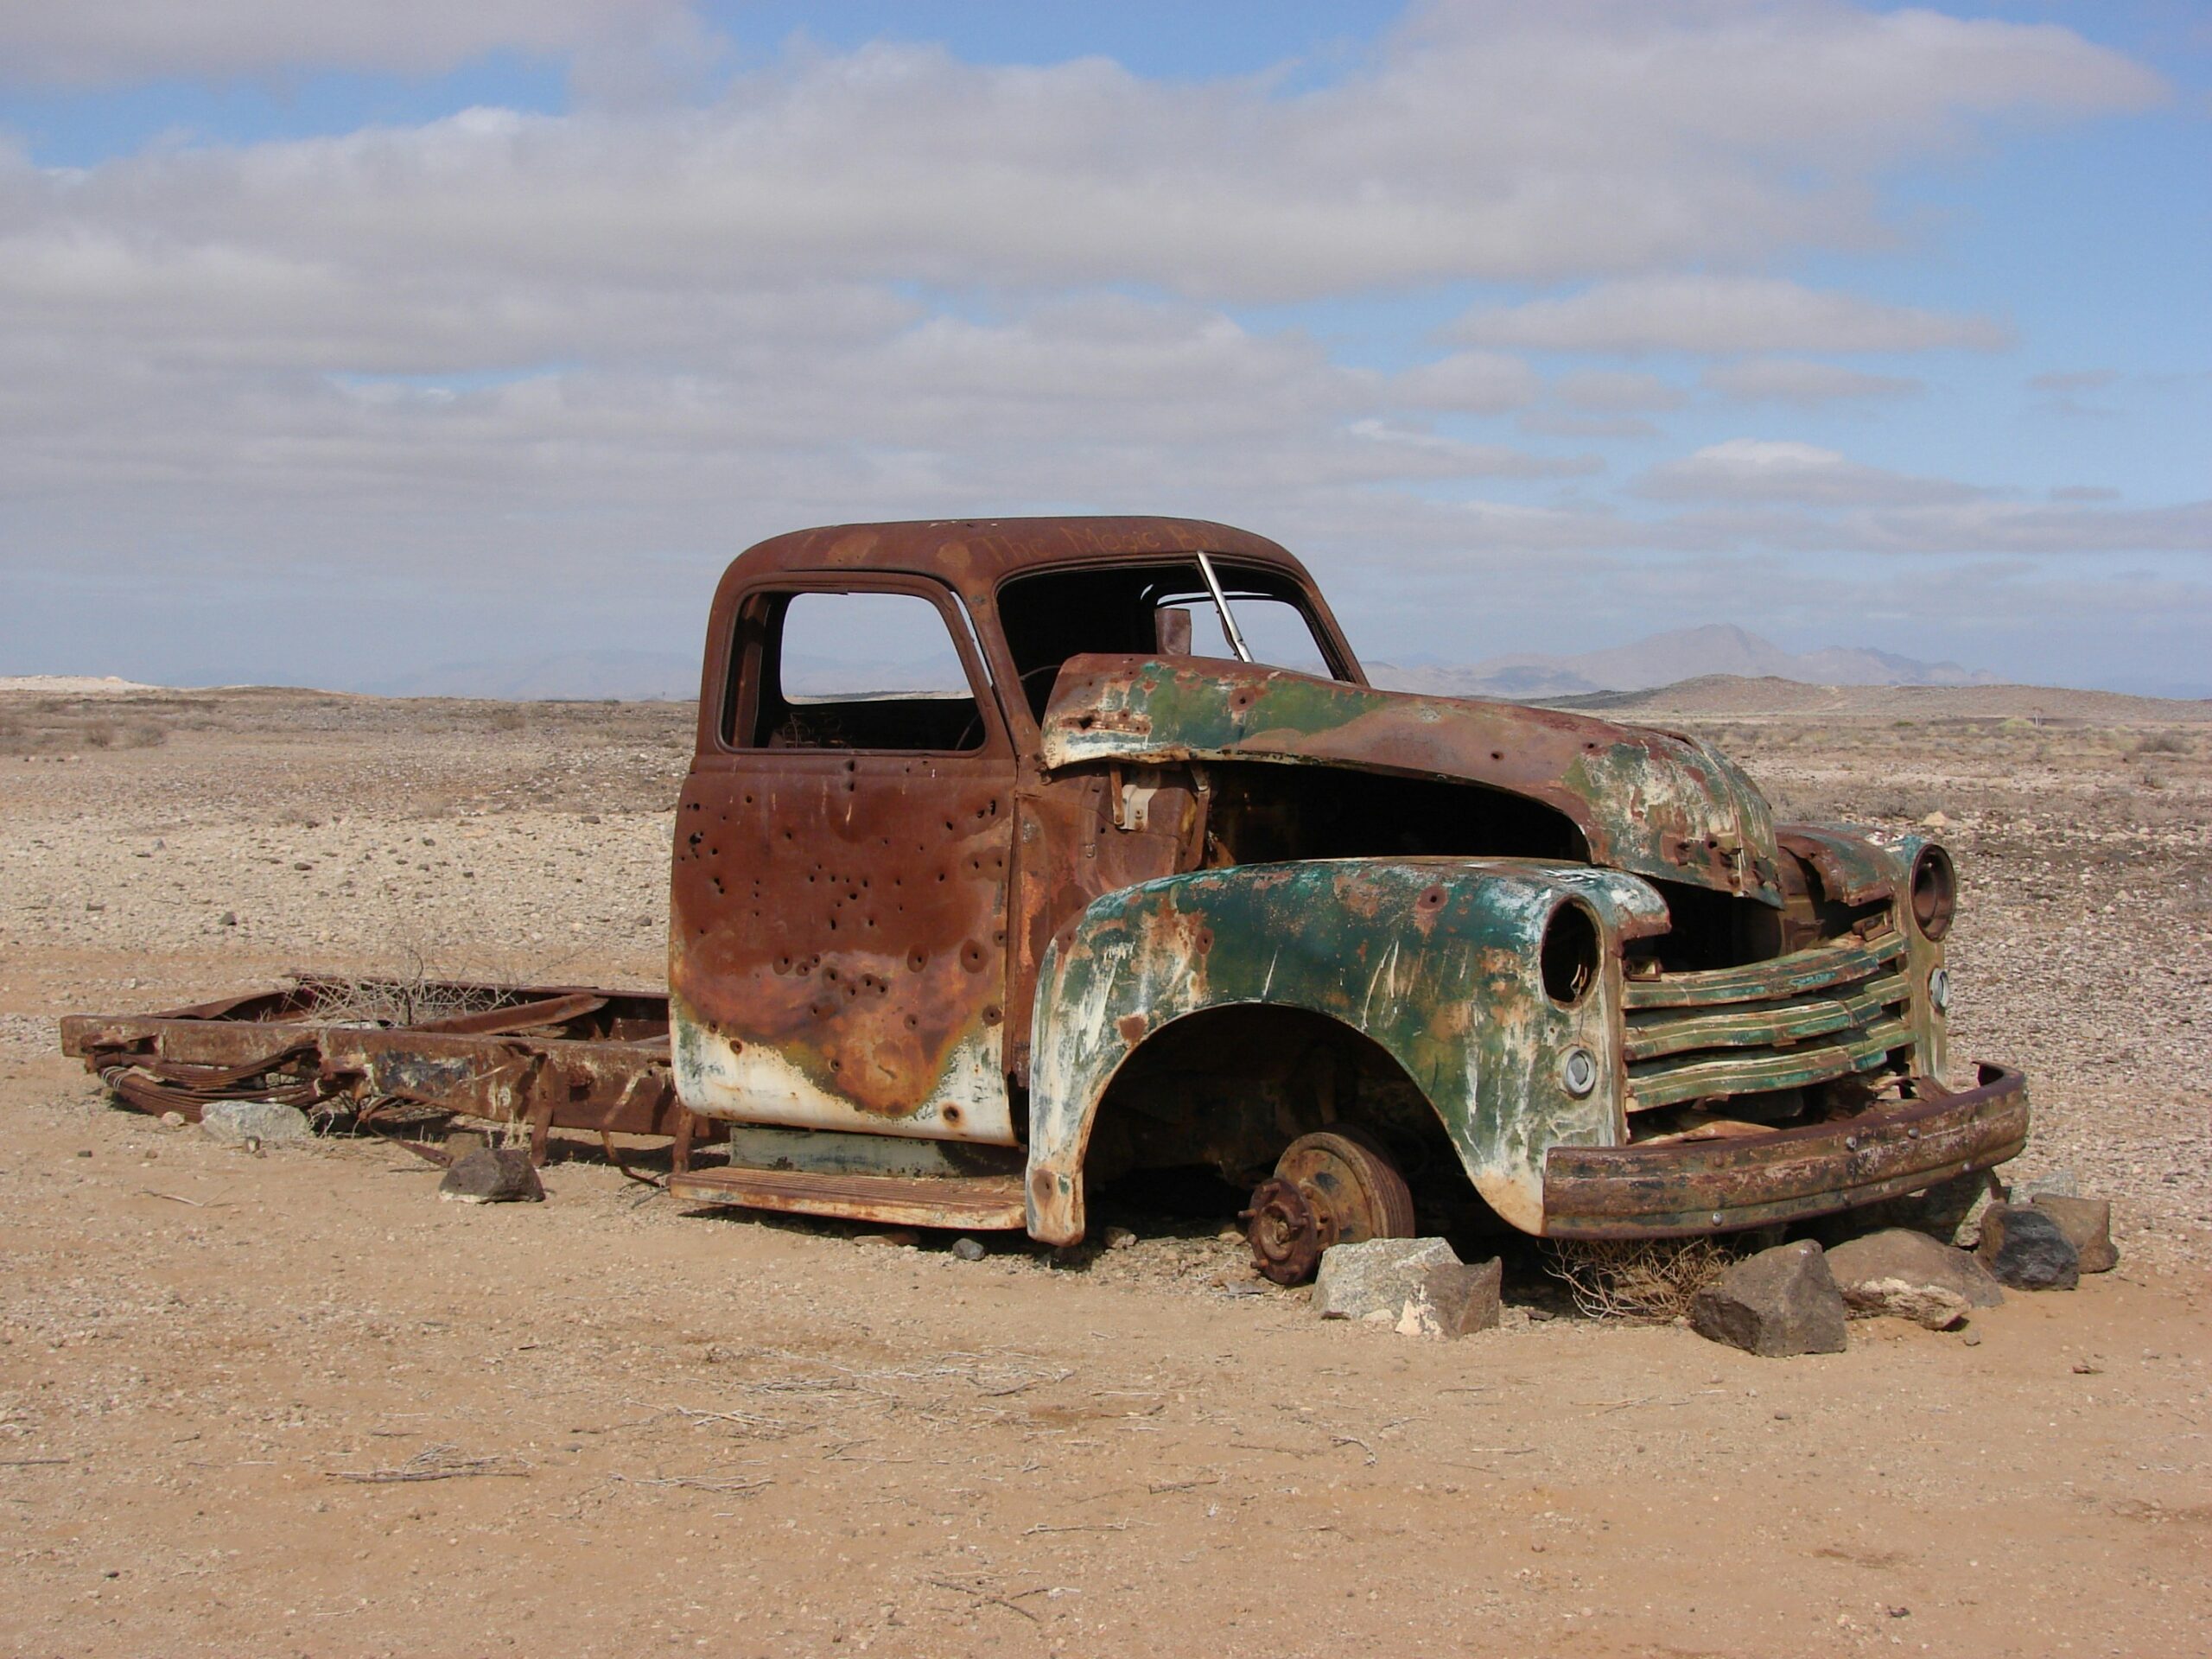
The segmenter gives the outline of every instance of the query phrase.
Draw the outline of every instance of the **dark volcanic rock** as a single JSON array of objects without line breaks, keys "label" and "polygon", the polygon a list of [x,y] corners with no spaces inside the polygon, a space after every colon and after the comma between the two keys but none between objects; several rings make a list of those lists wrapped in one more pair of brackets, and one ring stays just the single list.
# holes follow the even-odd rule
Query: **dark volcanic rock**
[{"label": "dark volcanic rock", "polygon": [[2031,1206],[2050,1216],[2076,1249],[2081,1273],[2099,1273],[2111,1270],[2118,1262],[2117,1250],[2110,1237],[2111,1204],[2108,1200],[2044,1194],[2034,1198]]},{"label": "dark volcanic rock", "polygon": [[439,1187],[440,1198],[472,1203],[542,1201],[545,1196],[541,1181],[526,1150],[480,1148],[457,1160],[448,1168]]},{"label": "dark volcanic rock", "polygon": [[1735,1264],[1718,1282],[1699,1290],[1693,1303],[1689,1323],[1699,1334],[1764,1357],[1843,1351],[1847,1345],[1846,1303],[1817,1243],[1807,1240],[1768,1249]]},{"label": "dark volcanic rock", "polygon": [[2079,1281],[2080,1255],[2053,1214],[2039,1207],[1994,1204],[1984,1215],[1977,1255],[2003,1285],[2026,1290],[2073,1289]]}]

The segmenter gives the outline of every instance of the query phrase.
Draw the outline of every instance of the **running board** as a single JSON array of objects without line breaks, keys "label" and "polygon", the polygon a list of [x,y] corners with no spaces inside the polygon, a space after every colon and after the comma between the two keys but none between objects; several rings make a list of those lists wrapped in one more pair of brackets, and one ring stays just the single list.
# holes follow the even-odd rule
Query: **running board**
[{"label": "running board", "polygon": [[967,1230],[1021,1230],[1027,1225],[1023,1178],[1016,1173],[918,1178],[714,1166],[671,1175],[667,1186],[671,1195],[687,1201],[899,1224]]}]

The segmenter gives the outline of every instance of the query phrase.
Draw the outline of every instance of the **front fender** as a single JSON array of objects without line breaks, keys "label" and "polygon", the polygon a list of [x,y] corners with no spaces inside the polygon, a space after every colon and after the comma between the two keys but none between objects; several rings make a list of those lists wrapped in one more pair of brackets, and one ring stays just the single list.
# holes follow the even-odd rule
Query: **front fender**
[{"label": "front fender", "polygon": [[[1664,930],[1668,913],[1656,889],[1637,877],[1587,867],[1503,859],[1324,860],[1195,872],[1140,884],[1096,899],[1046,954],[1033,1015],[1027,1194],[1028,1231],[1046,1243],[1074,1243],[1085,1231],[1082,1165],[1095,1115],[1115,1071],[1148,1037],[1175,1020],[1204,1009],[1244,1004],[1275,1005],[1321,1014],[1366,1035],[1389,1053],[1433,1104],[1476,1189],[1508,1222],[1533,1232],[1542,1224],[1542,1158],[1552,1145],[1613,1146],[1623,1139],[1618,957],[1622,939]],[[1560,906],[1579,902],[1596,921],[1603,970],[1570,1006],[1546,994],[1540,960],[1545,930]],[[1560,1080],[1566,1055],[1586,1048],[1596,1065],[1596,1087],[1577,1099]]]}]

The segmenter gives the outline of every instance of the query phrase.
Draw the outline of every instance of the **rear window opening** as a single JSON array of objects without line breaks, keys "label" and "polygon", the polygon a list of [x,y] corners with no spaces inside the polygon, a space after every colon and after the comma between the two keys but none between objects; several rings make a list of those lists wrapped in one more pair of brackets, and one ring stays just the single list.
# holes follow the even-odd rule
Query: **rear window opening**
[{"label": "rear window opening", "polygon": [[[1040,719],[1059,667],[1072,655],[1096,653],[1236,658],[1197,560],[1186,557],[1130,565],[1044,571],[1008,579],[998,591],[998,609],[1004,634],[1032,714]],[[1323,623],[1300,582],[1285,573],[1213,557],[1210,560],[1248,651],[1255,663],[1349,681],[1357,678],[1349,653]]]}]

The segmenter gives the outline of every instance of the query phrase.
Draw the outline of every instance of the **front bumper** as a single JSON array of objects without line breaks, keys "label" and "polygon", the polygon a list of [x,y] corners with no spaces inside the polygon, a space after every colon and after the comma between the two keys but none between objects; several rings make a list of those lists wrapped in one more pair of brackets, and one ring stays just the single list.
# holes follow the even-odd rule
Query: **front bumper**
[{"label": "front bumper", "polygon": [[1859,1116],[1809,1127],[1734,1138],[1612,1147],[1554,1147],[1545,1155],[1542,1234],[1560,1238],[1636,1238],[1684,1236],[1744,1229],[1839,1211],[1929,1187],[1963,1173],[1992,1167],[2016,1155],[2026,1143],[2030,1116],[2024,1077],[2015,1070],[1984,1064],[1976,1087],[1954,1094],[1917,1078],[1915,1096]]}]

